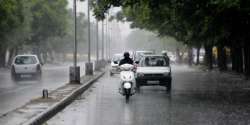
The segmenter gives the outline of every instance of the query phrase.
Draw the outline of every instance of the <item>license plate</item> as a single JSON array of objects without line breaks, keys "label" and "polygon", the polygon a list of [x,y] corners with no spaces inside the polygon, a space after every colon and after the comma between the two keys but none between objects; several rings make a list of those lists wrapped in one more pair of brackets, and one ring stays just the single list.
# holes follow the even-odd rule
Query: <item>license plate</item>
[{"label": "license plate", "polygon": [[25,74],[23,75],[20,76],[26,78],[28,77],[31,77],[31,75],[27,74]]},{"label": "license plate", "polygon": [[159,81],[147,81],[148,84],[159,84]]}]

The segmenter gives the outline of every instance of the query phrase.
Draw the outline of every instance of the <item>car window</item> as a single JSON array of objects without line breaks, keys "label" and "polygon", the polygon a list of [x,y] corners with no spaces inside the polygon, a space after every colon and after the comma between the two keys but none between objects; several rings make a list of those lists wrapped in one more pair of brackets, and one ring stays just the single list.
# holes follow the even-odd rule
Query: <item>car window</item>
[{"label": "car window", "polygon": [[159,57],[161,56],[157,57],[145,57],[141,62],[141,66],[144,67],[156,67],[169,66],[169,64],[166,59],[165,57]]},{"label": "car window", "polygon": [[154,53],[150,51],[146,51],[144,52],[136,52],[136,58],[135,56],[136,60],[136,61],[140,61],[140,59],[145,55],[149,55]]},{"label": "car window", "polygon": [[16,57],[15,62],[15,64],[21,64],[19,65],[26,64],[33,64],[37,63],[37,61],[35,57],[33,56],[18,56],[20,57]]}]

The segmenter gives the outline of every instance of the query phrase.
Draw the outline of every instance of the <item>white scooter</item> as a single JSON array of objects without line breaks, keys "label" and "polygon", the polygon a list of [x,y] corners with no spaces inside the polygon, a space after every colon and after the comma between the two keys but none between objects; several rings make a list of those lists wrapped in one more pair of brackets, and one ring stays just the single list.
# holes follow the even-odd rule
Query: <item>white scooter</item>
[{"label": "white scooter", "polygon": [[124,96],[125,96],[126,102],[128,102],[131,95],[135,94],[135,74],[134,69],[135,71],[134,65],[128,64],[124,64],[119,67],[121,71],[120,74],[120,79],[121,77],[119,92],[121,94]]}]

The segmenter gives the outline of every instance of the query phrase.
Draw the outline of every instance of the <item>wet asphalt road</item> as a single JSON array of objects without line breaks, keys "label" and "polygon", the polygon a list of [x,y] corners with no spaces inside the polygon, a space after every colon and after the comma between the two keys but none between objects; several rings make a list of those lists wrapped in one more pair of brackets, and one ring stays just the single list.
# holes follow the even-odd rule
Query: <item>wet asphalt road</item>
[{"label": "wet asphalt road", "polygon": [[11,80],[10,71],[10,70],[5,69],[1,69],[0,72],[0,116],[21,106],[28,102],[32,99],[43,96],[42,95],[42,90],[44,89],[53,90],[69,82],[69,68],[70,64],[61,64],[59,65],[46,65],[42,67],[43,72],[41,81],[37,81],[37,80],[31,78],[27,78],[23,79],[20,81],[15,82]]},{"label": "wet asphalt road", "polygon": [[48,125],[246,125],[250,124],[250,92],[249,81],[244,81],[238,76],[215,72],[205,72],[189,68],[185,66],[173,66],[172,70],[173,72],[173,90],[170,94],[166,94],[164,87],[142,87],[140,92],[133,96],[128,104],[125,103],[125,98],[118,93],[118,83],[119,79],[118,75],[111,77],[107,74],[93,85],[93,87],[86,92],[64,110],[47,122]]}]

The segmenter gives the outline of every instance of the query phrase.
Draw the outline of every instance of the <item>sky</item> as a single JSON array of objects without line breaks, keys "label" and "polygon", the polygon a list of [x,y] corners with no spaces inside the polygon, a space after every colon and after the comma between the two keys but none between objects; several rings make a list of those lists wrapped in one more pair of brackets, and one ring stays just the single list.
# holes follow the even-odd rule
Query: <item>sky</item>
[{"label": "sky", "polygon": [[[134,29],[131,29],[128,22],[124,22],[126,23],[119,23],[119,26],[121,30],[121,33],[122,41],[126,42],[125,41],[127,37],[131,32]],[[77,0],[77,12],[82,12],[86,14],[87,16],[87,4],[86,0],[83,2],[79,2],[81,1]],[[73,0],[68,0],[68,8],[73,8]],[[113,8],[110,13],[112,14],[112,13],[114,14],[121,9],[119,8]],[[90,20],[91,22],[95,22],[95,18],[92,15],[94,14],[90,12]]]}]

